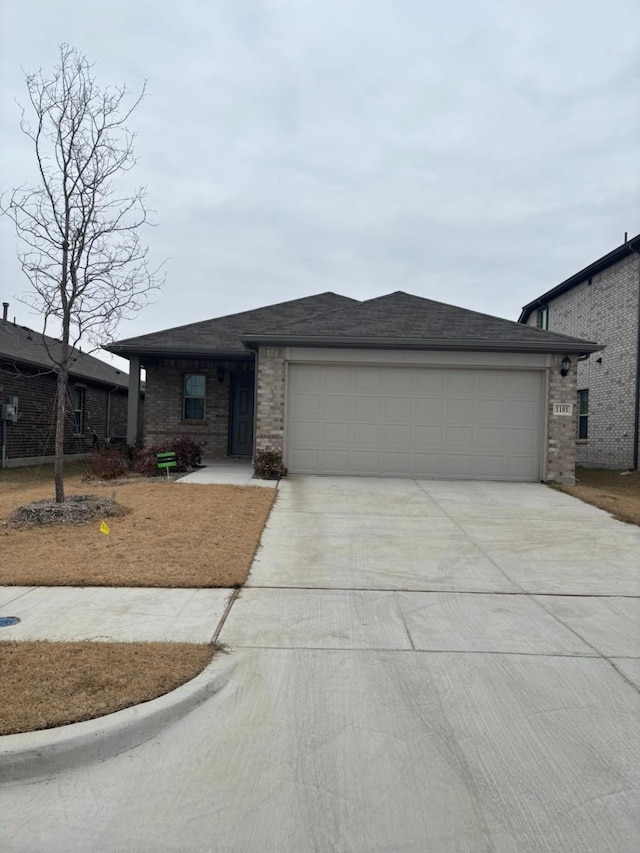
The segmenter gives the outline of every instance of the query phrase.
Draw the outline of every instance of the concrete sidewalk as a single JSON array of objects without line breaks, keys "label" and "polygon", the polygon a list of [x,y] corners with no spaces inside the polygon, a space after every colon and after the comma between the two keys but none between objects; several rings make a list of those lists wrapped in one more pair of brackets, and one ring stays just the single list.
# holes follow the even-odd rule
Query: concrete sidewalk
[{"label": "concrete sidewalk", "polygon": [[13,626],[0,628],[0,640],[34,640],[73,641],[88,640],[121,642],[156,641],[207,643],[215,636],[227,604],[234,591],[229,589],[174,589],[98,587],[0,587],[0,615],[18,617],[21,621]]},{"label": "concrete sidewalk", "polygon": [[243,459],[220,459],[216,460],[203,461],[203,467],[180,478],[176,482],[207,484],[215,484],[277,488],[279,481],[265,480],[255,477],[252,464]]}]

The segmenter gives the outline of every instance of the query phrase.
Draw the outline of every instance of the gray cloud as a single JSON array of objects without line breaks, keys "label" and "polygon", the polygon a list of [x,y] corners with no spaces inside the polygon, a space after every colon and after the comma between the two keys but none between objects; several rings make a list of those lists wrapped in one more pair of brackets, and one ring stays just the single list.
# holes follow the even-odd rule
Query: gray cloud
[{"label": "gray cloud", "polygon": [[[168,282],[159,302],[119,328],[122,337],[330,289],[362,299],[398,289],[515,319],[521,305],[622,242],[623,231],[639,232],[638,102],[640,26],[635,2],[505,2],[433,4],[409,0],[326,0],[125,3],[114,0],[100,11],[85,3],[49,0],[5,7],[3,28],[1,103],[6,130],[1,141],[2,183],[5,189],[29,176],[31,154],[19,133],[13,98],[25,100],[20,68],[52,67],[58,42],[69,41],[94,61],[100,83],[126,83],[134,90],[148,76],[150,93],[131,120],[138,134],[139,163],[133,177],[146,185],[160,225],[147,236],[154,259],[168,258]],[[7,221],[0,223],[4,299],[25,288],[15,258],[15,239]]]}]

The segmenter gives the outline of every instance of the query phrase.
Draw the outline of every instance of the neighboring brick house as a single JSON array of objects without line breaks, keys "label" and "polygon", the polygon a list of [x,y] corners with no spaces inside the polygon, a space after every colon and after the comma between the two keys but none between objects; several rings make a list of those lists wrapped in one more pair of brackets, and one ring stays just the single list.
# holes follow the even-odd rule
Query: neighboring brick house
[{"label": "neighboring brick house", "polygon": [[229,456],[247,457],[268,448],[282,453],[291,473],[305,473],[528,481],[551,480],[570,482],[574,480],[576,413],[576,363],[579,357],[598,350],[599,344],[542,330],[398,292],[363,302],[328,293],[115,342],[107,349],[130,360],[129,440],[133,440],[138,417],[136,410],[141,367],[146,371],[144,442],[148,445],[186,433],[202,445],[204,459]]},{"label": "neighboring brick house", "polygon": [[[7,404],[11,398],[18,397],[17,421],[5,422],[3,463],[6,468],[52,460],[54,452],[56,384],[57,377],[47,349],[54,353],[60,342],[7,320],[8,303],[4,303],[3,317],[0,321],[0,404]],[[128,384],[127,374],[104,362],[76,349],[70,374],[67,401],[68,422],[64,444],[65,456],[71,458],[86,454],[94,444],[126,437]]]},{"label": "neighboring brick house", "polygon": [[640,236],[639,234],[523,307],[519,323],[596,341],[605,347],[602,352],[578,363],[576,404],[579,412],[577,428],[577,462],[587,467],[601,467],[617,469],[637,469],[640,450],[640,274]]}]

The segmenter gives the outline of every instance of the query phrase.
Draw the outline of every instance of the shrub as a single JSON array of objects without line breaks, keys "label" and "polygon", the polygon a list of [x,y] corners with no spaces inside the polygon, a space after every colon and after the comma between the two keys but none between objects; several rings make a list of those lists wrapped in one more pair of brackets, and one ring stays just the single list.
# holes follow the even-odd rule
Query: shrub
[{"label": "shrub", "polygon": [[272,480],[287,476],[288,471],[283,462],[282,454],[278,452],[270,450],[266,450],[257,454],[254,463],[254,471],[256,475],[262,479]]},{"label": "shrub", "polygon": [[161,452],[173,451],[176,455],[176,468],[170,470],[182,471],[198,466],[201,461],[201,447],[187,436],[181,436],[176,438],[138,451],[135,455],[132,468],[135,472],[145,476],[155,476],[166,472],[157,468],[157,454]]},{"label": "shrub", "polygon": [[168,443],[167,449],[175,451],[176,457],[177,467],[182,470],[199,466],[201,462],[201,449],[199,445],[188,436],[179,436]]},{"label": "shrub", "polygon": [[107,446],[91,453],[89,457],[89,469],[91,474],[99,479],[106,480],[114,479],[123,476],[127,471],[129,466],[120,448]]}]

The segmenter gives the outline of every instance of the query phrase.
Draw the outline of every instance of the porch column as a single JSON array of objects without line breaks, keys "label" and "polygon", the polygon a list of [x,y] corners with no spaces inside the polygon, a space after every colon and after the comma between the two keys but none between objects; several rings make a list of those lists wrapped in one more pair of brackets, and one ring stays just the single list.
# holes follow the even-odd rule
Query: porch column
[{"label": "porch column", "polygon": [[127,421],[127,444],[132,445],[136,443],[138,428],[138,420],[140,396],[140,360],[139,356],[131,356],[129,360],[129,375],[128,398]]}]

